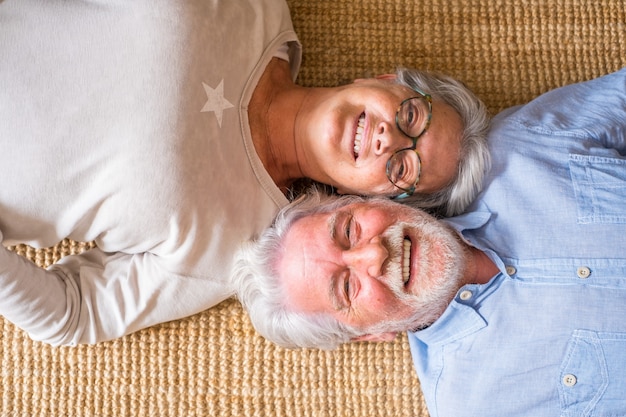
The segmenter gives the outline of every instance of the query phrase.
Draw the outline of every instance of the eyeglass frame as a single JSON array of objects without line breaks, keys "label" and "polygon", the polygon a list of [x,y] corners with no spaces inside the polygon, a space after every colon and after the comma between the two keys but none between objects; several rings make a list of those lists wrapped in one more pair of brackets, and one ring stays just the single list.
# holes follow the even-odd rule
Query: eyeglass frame
[{"label": "eyeglass frame", "polygon": [[[394,152],[389,158],[386,164],[386,175],[389,181],[396,187],[404,192],[397,196],[393,197],[394,200],[407,198],[413,194],[420,179],[422,163],[421,158],[416,149],[417,140],[424,135],[430,125],[432,117],[432,96],[417,89],[413,90],[420,95],[410,97],[403,100],[396,111],[395,120],[398,130],[414,142],[412,146],[400,149]],[[390,174],[390,169],[391,161],[398,153],[406,151],[411,151],[415,151],[418,162],[418,174],[414,185],[409,189],[404,188],[399,186],[392,181]],[[424,99],[428,105],[428,116],[423,129],[417,136],[411,136],[400,126],[399,119],[399,114],[405,104],[414,99]]]}]

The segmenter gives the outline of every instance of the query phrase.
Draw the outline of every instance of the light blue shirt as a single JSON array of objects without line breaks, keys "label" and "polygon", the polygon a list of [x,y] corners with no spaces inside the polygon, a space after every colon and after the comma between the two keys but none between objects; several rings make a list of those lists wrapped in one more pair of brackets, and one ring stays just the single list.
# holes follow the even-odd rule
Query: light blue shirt
[{"label": "light blue shirt", "polygon": [[564,87],[545,94],[526,105],[507,110],[495,117],[489,136],[493,165],[483,191],[467,213],[448,221],[473,245],[487,252],[501,272],[485,285],[469,285],[461,288],[443,316],[428,329],[409,334],[411,350],[431,417],[483,417],[626,416],[626,68],[618,72],[587,82]]}]

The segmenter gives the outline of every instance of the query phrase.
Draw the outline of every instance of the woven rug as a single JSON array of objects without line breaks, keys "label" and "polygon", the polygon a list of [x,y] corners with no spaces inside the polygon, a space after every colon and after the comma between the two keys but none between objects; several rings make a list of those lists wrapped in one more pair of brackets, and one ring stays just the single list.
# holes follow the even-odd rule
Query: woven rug
[{"label": "woven rug", "polygon": [[[22,331],[0,318],[0,416],[276,416],[303,417],[428,416],[404,336],[391,343],[363,343],[346,346],[335,352],[279,349],[256,335],[240,305],[232,299],[211,310],[180,321],[166,323],[111,342],[74,348],[53,348],[30,340]],[[483,98],[492,112],[527,101],[545,91],[569,83],[593,78],[626,66],[626,8],[624,0],[464,0],[289,0],[296,28],[305,49],[299,84],[329,86],[393,70],[398,66],[411,66],[445,72],[462,80]],[[65,240],[52,248],[36,250],[22,245],[11,248],[43,267],[65,255],[89,249],[90,244]]]}]

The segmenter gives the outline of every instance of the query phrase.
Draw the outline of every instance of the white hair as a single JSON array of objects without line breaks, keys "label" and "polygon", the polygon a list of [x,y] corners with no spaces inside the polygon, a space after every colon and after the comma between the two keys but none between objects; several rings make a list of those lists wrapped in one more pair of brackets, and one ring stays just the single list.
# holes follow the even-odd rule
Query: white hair
[{"label": "white hair", "polygon": [[326,213],[355,202],[365,201],[363,197],[349,195],[341,196],[326,194],[313,187],[279,212],[272,226],[265,230],[256,242],[246,242],[236,255],[233,274],[239,300],[247,310],[255,328],[265,338],[281,346],[290,348],[299,347],[311,347],[323,349],[332,349],[364,333],[340,323],[328,315],[319,314],[315,315],[294,312],[286,307],[286,301],[289,297],[278,282],[277,261],[283,250],[282,242],[285,235],[298,219],[319,213]]},{"label": "white hair", "polygon": [[[279,212],[272,226],[265,230],[256,241],[245,244],[236,255],[234,271],[234,281],[239,299],[250,315],[254,327],[265,338],[283,347],[305,347],[332,349],[361,335],[402,331],[427,326],[440,316],[458,289],[463,269],[463,250],[458,237],[451,229],[424,213],[414,219],[412,223],[399,223],[388,228],[383,235],[391,259],[384,274],[389,277],[401,274],[401,270],[393,266],[400,266],[404,236],[403,231],[408,226],[419,227],[423,237],[420,246],[422,266],[429,265],[430,259],[428,255],[433,243],[446,248],[442,255],[445,268],[437,271],[437,275],[419,282],[431,282],[415,294],[407,297],[399,287],[393,292],[403,303],[410,306],[414,313],[405,320],[394,318],[359,328],[342,323],[328,313],[311,314],[298,312],[288,306],[289,295],[279,280],[281,273],[277,268],[284,253],[283,240],[295,222],[305,217],[334,212],[347,205],[366,201],[372,204],[390,206],[398,204],[382,197],[365,198],[351,195],[338,196],[327,194],[313,188]],[[392,278],[388,283],[390,290],[402,280]],[[429,267],[417,269],[431,271]],[[414,210],[404,206],[403,210]]]},{"label": "white hair", "polygon": [[403,68],[399,68],[396,73],[396,83],[415,90],[430,94],[434,99],[442,100],[453,108],[460,116],[463,127],[461,142],[460,159],[456,175],[452,182],[443,189],[432,193],[416,193],[409,197],[398,201],[426,210],[436,215],[453,216],[462,213],[475,198],[482,188],[484,177],[491,164],[487,141],[487,132],[490,118],[486,106],[478,97],[461,82],[445,75]]}]

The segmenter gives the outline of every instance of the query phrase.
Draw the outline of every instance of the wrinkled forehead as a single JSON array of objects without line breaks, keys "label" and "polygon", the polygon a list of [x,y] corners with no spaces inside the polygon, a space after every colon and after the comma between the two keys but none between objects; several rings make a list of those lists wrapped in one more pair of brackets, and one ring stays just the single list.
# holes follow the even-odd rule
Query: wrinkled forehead
[{"label": "wrinkled forehead", "polygon": [[284,270],[299,263],[294,261],[308,257],[309,246],[318,246],[323,240],[328,231],[327,220],[332,214],[316,214],[307,216],[296,220],[285,234],[282,243],[282,250],[281,255],[278,260],[278,265],[279,270]]},{"label": "wrinkled forehead", "polygon": [[285,235],[281,253],[276,262],[276,269],[279,281],[287,297],[286,303],[299,311],[316,312],[317,308],[308,308],[312,306],[318,306],[322,308],[325,304],[325,298],[327,291],[327,279],[332,273],[332,260],[335,255],[329,227],[333,213],[326,213],[307,216],[296,221]]},{"label": "wrinkled forehead", "polygon": [[276,261],[276,268],[281,284],[290,294],[302,283],[304,287],[319,283],[333,272],[333,266],[340,262],[341,250],[336,240],[336,236],[340,234],[340,230],[346,222],[346,218],[354,216],[360,224],[361,230],[376,229],[382,225],[390,225],[396,217],[397,211],[405,210],[406,206],[384,199],[375,199],[364,202],[356,202],[326,213],[317,213],[301,218],[294,222],[284,236],[282,243],[282,250]]}]

